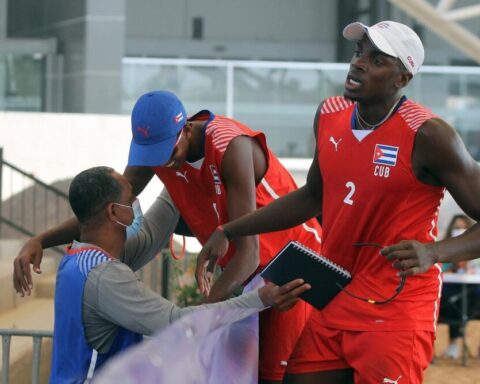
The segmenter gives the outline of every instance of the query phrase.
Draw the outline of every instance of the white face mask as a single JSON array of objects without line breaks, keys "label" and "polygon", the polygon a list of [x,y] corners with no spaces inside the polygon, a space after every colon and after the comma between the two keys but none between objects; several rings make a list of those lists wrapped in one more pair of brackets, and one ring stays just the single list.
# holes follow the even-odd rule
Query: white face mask
[{"label": "white face mask", "polygon": [[456,237],[462,234],[467,230],[463,228],[453,228],[451,232],[451,237]]},{"label": "white face mask", "polygon": [[114,204],[132,209],[134,217],[132,222],[129,226],[117,220],[116,223],[126,228],[126,238],[128,239],[136,235],[139,231],[142,225],[143,221],[143,213],[138,198],[132,204],[132,206],[130,206],[118,203],[114,203]]}]

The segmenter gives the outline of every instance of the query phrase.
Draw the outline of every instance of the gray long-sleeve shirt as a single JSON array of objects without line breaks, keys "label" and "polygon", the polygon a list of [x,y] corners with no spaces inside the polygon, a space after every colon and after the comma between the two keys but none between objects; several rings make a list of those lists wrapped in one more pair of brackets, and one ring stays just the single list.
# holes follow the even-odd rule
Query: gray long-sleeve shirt
[{"label": "gray long-sleeve shirt", "polygon": [[[92,269],[89,274],[84,288],[83,305],[83,321],[86,338],[91,347],[103,354],[110,349],[118,330],[118,326],[146,335],[150,335],[156,331],[167,326],[180,317],[195,310],[205,309],[218,307],[236,309],[246,309],[245,316],[265,308],[256,290],[227,301],[216,303],[184,308],[180,308],[146,287],[137,277],[134,272],[146,264],[164,247],[175,227],[179,216],[167,192],[162,192],[150,209],[145,213],[143,226],[139,234],[127,241],[120,259],[103,263]],[[72,249],[85,246],[87,244],[73,243]]]}]

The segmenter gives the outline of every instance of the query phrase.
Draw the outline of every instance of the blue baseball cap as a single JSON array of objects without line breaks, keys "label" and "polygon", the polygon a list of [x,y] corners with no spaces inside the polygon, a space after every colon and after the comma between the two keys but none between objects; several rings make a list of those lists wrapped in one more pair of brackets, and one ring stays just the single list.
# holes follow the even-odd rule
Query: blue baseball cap
[{"label": "blue baseball cap", "polygon": [[145,94],[140,97],[134,106],[131,117],[132,140],[131,142],[128,163],[131,166],[160,166],[166,163],[172,155],[178,134],[186,122],[186,111],[181,101],[174,93],[167,91],[153,91]]}]

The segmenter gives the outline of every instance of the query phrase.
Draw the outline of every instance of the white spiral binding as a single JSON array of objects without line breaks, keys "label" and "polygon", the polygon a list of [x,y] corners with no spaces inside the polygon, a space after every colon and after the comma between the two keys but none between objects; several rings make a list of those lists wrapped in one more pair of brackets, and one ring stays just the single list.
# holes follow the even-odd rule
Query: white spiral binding
[{"label": "white spiral binding", "polygon": [[321,263],[325,265],[329,268],[337,272],[350,280],[351,276],[350,272],[339,265],[333,262],[327,258],[316,253],[316,252],[300,243],[292,240],[293,247],[294,246],[301,251],[307,254],[308,256],[317,260]]}]

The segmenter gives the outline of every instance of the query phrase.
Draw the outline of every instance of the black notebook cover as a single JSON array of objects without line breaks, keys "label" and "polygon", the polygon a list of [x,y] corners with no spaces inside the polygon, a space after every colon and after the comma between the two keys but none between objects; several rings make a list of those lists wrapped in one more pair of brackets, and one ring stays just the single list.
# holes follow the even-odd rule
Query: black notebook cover
[{"label": "black notebook cover", "polygon": [[261,277],[278,285],[282,285],[294,279],[301,278],[307,283],[311,285],[311,289],[303,293],[300,297],[318,309],[324,308],[341,290],[337,283],[344,287],[350,282],[351,276],[349,272],[343,268],[335,264],[326,258],[317,254],[296,241],[290,241],[261,272]]}]

